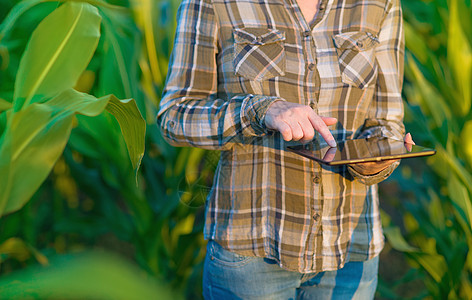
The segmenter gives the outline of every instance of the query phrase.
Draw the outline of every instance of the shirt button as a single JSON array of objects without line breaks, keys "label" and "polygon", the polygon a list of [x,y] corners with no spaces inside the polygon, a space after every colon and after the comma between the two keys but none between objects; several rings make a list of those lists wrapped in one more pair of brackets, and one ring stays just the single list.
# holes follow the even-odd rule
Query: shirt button
[{"label": "shirt button", "polygon": [[363,47],[363,43],[359,41],[355,44],[357,44],[357,46],[362,48]]},{"label": "shirt button", "polygon": [[171,122],[170,120],[168,124],[170,128],[174,128],[175,124],[175,121],[171,120]]},{"label": "shirt button", "polygon": [[319,176],[315,176],[314,178],[313,176],[313,183],[318,184],[320,183],[320,177]]},{"label": "shirt button", "polygon": [[316,67],[314,63],[310,63],[308,66],[308,69],[311,71],[315,70]]},{"label": "shirt button", "polygon": [[318,213],[315,213],[313,216],[313,220],[316,221],[318,221],[320,216]]},{"label": "shirt button", "polygon": [[304,37],[310,37],[311,36],[311,32],[309,31],[304,31],[303,34]]}]

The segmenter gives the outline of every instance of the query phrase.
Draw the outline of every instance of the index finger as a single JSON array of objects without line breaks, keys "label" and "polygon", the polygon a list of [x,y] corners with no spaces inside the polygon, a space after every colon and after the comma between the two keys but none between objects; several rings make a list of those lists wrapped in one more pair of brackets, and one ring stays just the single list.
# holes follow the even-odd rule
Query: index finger
[{"label": "index finger", "polygon": [[311,114],[309,114],[309,119],[313,127],[316,131],[320,133],[320,134],[323,138],[328,144],[328,145],[332,147],[336,147],[337,146],[334,138],[324,121],[314,112]]}]

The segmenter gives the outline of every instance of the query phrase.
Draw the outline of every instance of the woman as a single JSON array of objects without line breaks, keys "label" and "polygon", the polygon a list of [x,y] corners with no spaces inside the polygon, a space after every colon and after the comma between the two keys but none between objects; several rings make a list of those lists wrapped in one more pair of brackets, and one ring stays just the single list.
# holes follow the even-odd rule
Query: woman
[{"label": "woman", "polygon": [[204,296],[208,299],[226,299],[353,298],[364,299],[373,298],[377,284],[378,256],[384,244],[379,214],[377,184],[391,174],[399,162],[368,163],[337,167],[325,167],[287,151],[286,146],[298,140],[336,146],[336,141],[352,138],[381,136],[402,139],[404,132],[401,92],[403,71],[403,38],[400,0],[184,0],[179,10],[176,37],[165,90],[161,101],[158,119],[164,136],[171,144],[221,150],[221,156],[206,207],[205,238],[209,240],[204,273]]}]

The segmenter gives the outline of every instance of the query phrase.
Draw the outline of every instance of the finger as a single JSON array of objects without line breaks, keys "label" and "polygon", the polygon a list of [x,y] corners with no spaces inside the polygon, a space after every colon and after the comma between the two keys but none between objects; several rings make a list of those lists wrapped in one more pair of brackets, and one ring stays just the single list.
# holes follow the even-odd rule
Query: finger
[{"label": "finger", "polygon": [[410,152],[412,151],[412,146],[414,146],[410,143],[406,143],[404,144],[407,151]]},{"label": "finger", "polygon": [[413,151],[412,150],[412,146],[415,145],[414,141],[413,141],[410,133],[407,133],[404,140],[406,150],[409,152]]},{"label": "finger", "polygon": [[416,145],[412,138],[411,134],[409,133],[407,133],[405,137],[404,142],[409,144]]},{"label": "finger", "polygon": [[293,141],[297,141],[303,138],[304,134],[302,129],[299,123],[297,122],[292,122],[288,123],[291,129],[292,133],[292,139]]},{"label": "finger", "polygon": [[309,114],[309,118],[312,125],[315,130],[320,133],[320,134],[323,138],[328,144],[328,145],[332,147],[336,147],[336,143],[333,136],[332,135],[324,121],[317,115],[313,111],[313,114]]},{"label": "finger", "polygon": [[327,126],[334,125],[337,123],[337,119],[332,117],[320,117]]},{"label": "finger", "polygon": [[283,138],[285,141],[289,141],[292,140],[292,130],[290,126],[287,123],[283,122],[278,122],[276,130],[277,130],[281,133]]},{"label": "finger", "polygon": [[392,164],[399,160],[391,159],[393,160],[388,160],[377,162],[370,162],[360,163],[350,164],[356,171],[362,174],[366,175],[370,175],[375,174],[385,169]]},{"label": "finger", "polygon": [[308,119],[301,119],[303,120],[299,121],[299,125],[302,130],[303,134],[302,141],[311,141],[314,137],[314,133],[315,135],[314,129],[312,125]]}]

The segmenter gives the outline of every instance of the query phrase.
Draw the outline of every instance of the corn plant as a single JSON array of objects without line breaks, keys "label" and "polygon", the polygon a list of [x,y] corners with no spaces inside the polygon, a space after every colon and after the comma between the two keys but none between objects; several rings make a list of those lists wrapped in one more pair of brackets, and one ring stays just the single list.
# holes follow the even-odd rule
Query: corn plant
[{"label": "corn plant", "polygon": [[[173,283],[177,288],[184,289],[190,298],[200,297],[201,265],[206,250],[202,235],[204,201],[214,165],[213,157],[198,149],[175,149],[164,142],[155,123],[158,102],[164,81],[175,28],[175,14],[179,1],[113,1],[118,6],[112,6],[102,1],[85,1],[94,5],[101,19],[100,38],[89,64],[81,70],[73,88],[78,92],[102,98],[112,94],[119,98],[133,98],[146,123],[146,150],[138,173],[128,155],[128,144],[112,114],[105,112],[94,117],[77,115],[74,119],[70,137],[62,155],[58,159],[51,173],[26,205],[19,211],[5,217],[0,223],[0,256],[4,263],[0,267],[3,274],[35,261],[43,263],[56,253],[63,253],[91,247],[105,248],[132,258],[151,275]],[[11,1],[9,8],[11,18],[6,17],[2,23],[9,33],[0,44],[0,56],[3,62],[8,60],[0,74],[0,98],[9,99],[11,93],[8,82],[13,82],[24,47],[24,36],[58,6],[58,1]]]},{"label": "corn plant", "polygon": [[[88,64],[97,46],[100,35],[99,28],[101,19],[96,8],[86,3],[66,2],[48,15],[35,29],[21,58],[16,77],[12,101],[2,100],[6,109],[1,113],[0,164],[0,181],[3,183],[0,188],[0,214],[10,213],[21,208],[31,197],[45,179],[64,149],[69,137],[75,115],[79,114],[91,116],[97,116],[106,109],[117,119],[124,136],[133,166],[137,170],[144,152],[144,123],[139,111],[133,100],[120,101],[113,94],[99,98],[76,91],[73,87]],[[4,24],[8,23],[16,15],[10,14]],[[7,25],[4,25],[1,35],[5,35]]]},{"label": "corn plant", "polygon": [[406,59],[404,94],[406,101],[406,122],[417,142],[434,147],[438,153],[427,160],[427,166],[419,161],[404,162],[400,173],[396,173],[394,177],[401,187],[397,206],[403,217],[402,226],[405,240],[401,235],[399,228],[394,226],[389,217],[385,216],[386,234],[391,245],[396,249],[404,252],[410,263],[422,278],[427,289],[426,293],[419,293],[417,297],[428,297],[436,299],[468,299],[472,293],[472,254],[469,250],[472,245],[472,115],[470,110],[472,99],[472,9],[471,0],[441,0],[427,1],[414,0],[403,2],[405,19],[405,31],[407,52]]}]

